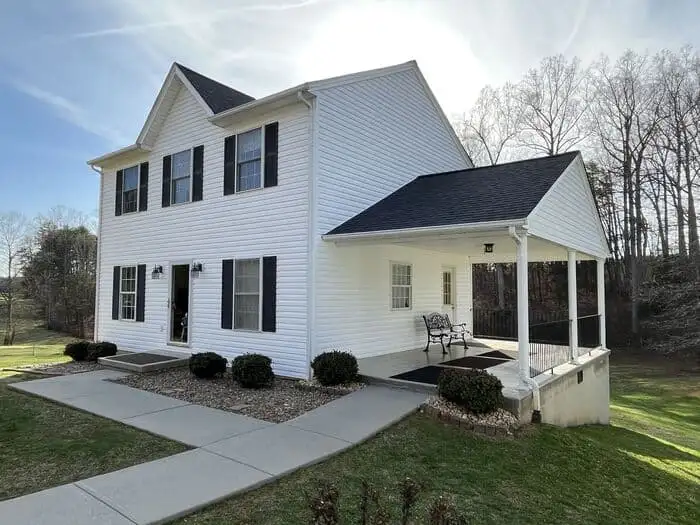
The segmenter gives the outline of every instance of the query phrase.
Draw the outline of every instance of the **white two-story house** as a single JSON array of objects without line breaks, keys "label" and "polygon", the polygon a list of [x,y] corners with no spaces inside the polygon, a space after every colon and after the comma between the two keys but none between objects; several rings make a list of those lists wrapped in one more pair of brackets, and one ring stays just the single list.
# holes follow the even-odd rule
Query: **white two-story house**
[{"label": "white two-story house", "polygon": [[[325,350],[339,347],[364,358],[425,347],[426,332],[420,314],[440,310],[471,326],[471,265],[480,262],[605,259],[607,247],[580,154],[574,153],[475,170],[415,61],[390,67],[311,82],[255,99],[175,63],[171,68],[135,144],[89,161],[101,174],[96,339],[113,341],[127,351],[215,351],[229,358],[251,351],[271,356],[276,374],[307,378],[312,357]],[[527,279],[519,280],[520,311],[527,329]],[[528,342],[526,332],[518,334],[521,351]],[[527,375],[528,358],[523,356],[520,369]]]}]

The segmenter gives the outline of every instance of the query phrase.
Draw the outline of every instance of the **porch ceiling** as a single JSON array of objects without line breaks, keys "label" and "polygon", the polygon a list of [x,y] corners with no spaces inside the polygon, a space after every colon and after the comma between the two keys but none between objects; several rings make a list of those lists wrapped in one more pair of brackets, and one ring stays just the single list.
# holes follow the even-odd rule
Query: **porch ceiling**
[{"label": "porch ceiling", "polygon": [[[454,233],[429,233],[425,232],[389,234],[379,237],[360,237],[349,239],[332,239],[338,247],[349,246],[371,246],[392,245],[409,247],[428,251],[461,255],[469,258],[471,263],[495,263],[516,262],[516,244],[506,228],[501,227],[496,229]],[[563,246],[529,234],[528,239],[528,260],[532,262],[555,261],[567,261],[567,248]],[[593,258],[577,251],[577,260],[589,260]],[[492,244],[494,250],[490,253],[485,253],[485,244]]]}]

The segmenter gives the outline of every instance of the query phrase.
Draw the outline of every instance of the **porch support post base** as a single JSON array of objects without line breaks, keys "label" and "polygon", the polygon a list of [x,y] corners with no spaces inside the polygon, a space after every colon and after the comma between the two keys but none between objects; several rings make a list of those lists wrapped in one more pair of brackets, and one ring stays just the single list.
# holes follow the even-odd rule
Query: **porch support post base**
[{"label": "porch support post base", "polygon": [[569,336],[570,360],[575,361],[578,356],[578,324],[577,301],[577,287],[576,264],[576,251],[569,249],[568,254],[567,272],[568,274],[568,303],[569,325]]}]

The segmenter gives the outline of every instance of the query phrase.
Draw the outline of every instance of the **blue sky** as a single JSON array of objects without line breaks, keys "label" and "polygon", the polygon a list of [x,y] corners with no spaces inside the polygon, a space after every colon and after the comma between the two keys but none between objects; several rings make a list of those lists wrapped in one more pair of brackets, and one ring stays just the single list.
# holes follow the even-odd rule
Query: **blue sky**
[{"label": "blue sky", "polygon": [[175,60],[257,97],[309,80],[416,59],[448,115],[464,111],[484,84],[515,80],[543,56],[558,53],[580,56],[586,63],[604,52],[614,57],[627,47],[642,51],[700,43],[700,6],[693,0],[660,1],[644,0],[415,0],[208,0],[0,0],[0,159],[0,211],[17,210],[33,215],[60,204],[87,213],[96,212],[99,177],[86,166],[85,160],[134,142],[170,64]]}]

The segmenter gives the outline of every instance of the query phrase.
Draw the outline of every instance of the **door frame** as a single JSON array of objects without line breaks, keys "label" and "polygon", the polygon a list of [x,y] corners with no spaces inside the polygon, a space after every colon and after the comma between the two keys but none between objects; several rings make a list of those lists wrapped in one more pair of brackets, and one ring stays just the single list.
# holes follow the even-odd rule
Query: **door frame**
[{"label": "door frame", "polygon": [[[192,299],[193,279],[191,274],[192,260],[175,260],[168,263],[170,278],[168,286],[167,309],[167,319],[166,342],[167,345],[182,347],[190,347],[192,338],[191,323],[192,325]],[[188,284],[188,305],[187,342],[175,341],[171,340],[172,319],[173,315],[171,303],[173,294],[174,278],[173,266],[187,266]]]},{"label": "door frame", "polygon": [[[445,314],[445,310],[449,308],[450,320],[454,323],[458,322],[455,318],[457,309],[456,301],[457,303],[456,284],[456,270],[455,266],[441,265],[440,282],[440,293],[441,311]],[[451,296],[451,305],[444,305],[444,274],[448,272],[451,274],[450,290]]]}]

